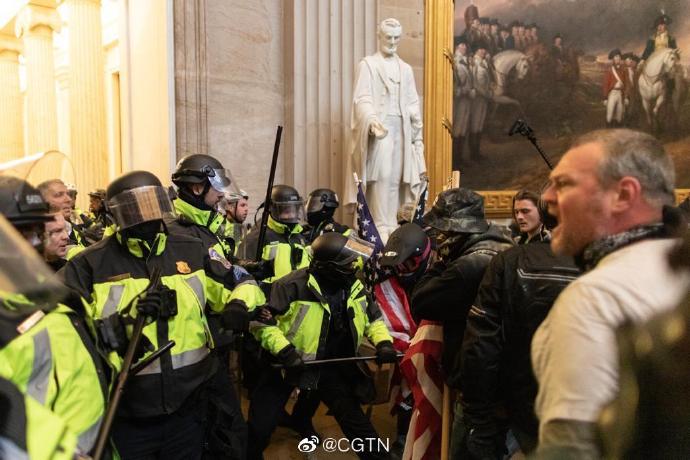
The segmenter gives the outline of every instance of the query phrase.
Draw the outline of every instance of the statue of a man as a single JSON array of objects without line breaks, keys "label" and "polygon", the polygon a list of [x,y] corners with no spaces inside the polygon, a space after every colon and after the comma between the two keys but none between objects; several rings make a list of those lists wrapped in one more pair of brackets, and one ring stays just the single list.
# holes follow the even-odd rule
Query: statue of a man
[{"label": "statue of a man", "polygon": [[402,32],[402,27],[398,20],[390,18],[382,21],[378,29],[379,47],[378,52],[361,60],[358,66],[353,93],[353,100],[351,116],[352,154],[348,159],[351,166],[345,181],[347,202],[356,202],[356,189],[353,185],[352,172],[356,172],[366,189],[366,198],[374,221],[384,243],[397,226],[396,212],[404,202],[414,201],[421,188],[421,175],[426,172],[422,134],[422,118],[419,105],[419,99],[411,66],[400,59],[396,53]]}]

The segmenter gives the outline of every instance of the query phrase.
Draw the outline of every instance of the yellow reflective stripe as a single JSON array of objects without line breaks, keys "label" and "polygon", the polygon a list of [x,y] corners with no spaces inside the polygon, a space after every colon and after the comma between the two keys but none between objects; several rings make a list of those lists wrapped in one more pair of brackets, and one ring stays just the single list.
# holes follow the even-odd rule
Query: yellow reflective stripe
[{"label": "yellow reflective stripe", "polygon": [[301,350],[297,350],[298,354],[302,357],[303,361],[311,361],[316,359],[316,353],[307,353]]},{"label": "yellow reflective stripe", "polygon": [[48,390],[50,375],[53,367],[51,346],[47,329],[44,329],[33,336],[33,350],[34,354],[31,374],[27,386],[27,394],[37,401],[41,404],[45,404]]},{"label": "yellow reflective stripe", "polygon": [[198,276],[196,275],[184,279],[185,281],[194,292],[198,300],[201,307],[203,308],[206,304],[205,291],[203,286]]},{"label": "yellow reflective stripe", "polygon": [[108,295],[102,311],[101,317],[105,318],[117,312],[117,308],[120,302],[125,289],[125,285],[115,284],[109,287]]},{"label": "yellow reflective stripe", "polygon": [[78,437],[77,444],[82,452],[90,452],[94,446],[98,435],[102,420],[100,416],[99,419],[90,427],[85,431],[81,433]]},{"label": "yellow reflective stripe", "polygon": [[362,311],[365,316],[365,318],[368,318],[367,309],[367,302],[366,297],[359,298],[361,299],[356,300],[356,302],[360,307]]},{"label": "yellow reflective stripe", "polygon": [[161,373],[160,359],[156,359],[143,369],[136,374],[136,376],[155,374],[157,374]]},{"label": "yellow reflective stripe", "polygon": [[278,250],[278,245],[269,245],[268,248],[268,254],[266,259],[264,260],[274,260],[276,257]]},{"label": "yellow reflective stripe", "polygon": [[293,319],[291,323],[288,331],[285,335],[288,340],[292,342],[297,333],[298,330],[304,320],[309,309],[311,305],[304,303],[306,304],[300,304],[298,313]]},{"label": "yellow reflective stripe", "polygon": [[172,365],[173,369],[179,369],[199,362],[203,360],[211,352],[206,346],[195,349],[186,351],[180,354],[172,356]]},{"label": "yellow reflective stripe", "polygon": [[[172,365],[173,369],[178,369],[195,364],[201,361],[209,355],[210,351],[208,347],[204,346],[196,349],[186,351],[171,357]],[[157,359],[142,370],[136,375],[147,375],[161,373],[160,359]]]}]

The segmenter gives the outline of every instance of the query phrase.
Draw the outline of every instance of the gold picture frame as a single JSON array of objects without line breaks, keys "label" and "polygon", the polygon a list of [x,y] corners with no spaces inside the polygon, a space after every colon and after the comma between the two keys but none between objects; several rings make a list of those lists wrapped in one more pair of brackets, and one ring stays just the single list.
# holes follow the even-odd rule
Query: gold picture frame
[{"label": "gold picture frame", "polygon": [[[452,140],[451,133],[453,81],[453,42],[455,9],[453,0],[425,0],[424,9],[425,18],[424,93],[424,127],[425,153],[429,178],[429,200],[433,202],[434,196],[451,185],[451,176]],[[486,217],[491,219],[512,218],[512,199],[517,190],[476,190],[484,197]],[[675,189],[676,204],[690,196],[690,189]],[[459,182],[462,186],[462,176]]]}]

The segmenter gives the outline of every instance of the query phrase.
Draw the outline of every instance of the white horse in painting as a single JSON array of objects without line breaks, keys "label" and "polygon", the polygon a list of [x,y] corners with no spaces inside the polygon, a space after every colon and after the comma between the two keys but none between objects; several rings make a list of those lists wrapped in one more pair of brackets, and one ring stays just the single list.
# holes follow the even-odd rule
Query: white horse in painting
[{"label": "white horse in painting", "polygon": [[494,56],[492,61],[495,72],[496,80],[494,89],[493,100],[497,105],[501,104],[520,105],[519,101],[506,95],[506,90],[510,73],[514,68],[516,78],[520,80],[524,79],[527,75],[530,66],[528,56],[521,52],[516,50],[507,50],[498,53]]},{"label": "white horse in painting", "polygon": [[639,88],[642,104],[646,114],[649,125],[653,131],[659,129],[659,111],[666,98],[668,77],[671,75],[679,61],[679,53],[677,49],[666,48],[666,49],[656,51],[648,58],[640,75],[638,80]]}]

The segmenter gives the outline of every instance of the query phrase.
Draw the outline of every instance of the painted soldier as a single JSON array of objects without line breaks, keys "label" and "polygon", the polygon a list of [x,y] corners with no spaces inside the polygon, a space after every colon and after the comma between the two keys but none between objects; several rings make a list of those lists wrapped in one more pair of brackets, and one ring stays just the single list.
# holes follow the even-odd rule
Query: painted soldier
[{"label": "painted soldier", "polygon": [[622,55],[619,49],[614,49],[608,55],[611,65],[607,70],[605,74],[602,89],[603,91],[604,103],[606,107],[606,121],[607,127],[619,126],[622,124],[625,108],[628,96],[627,70],[622,64]]},{"label": "painted soldier", "polygon": [[642,56],[642,61],[645,61],[656,50],[668,48],[677,49],[676,39],[670,35],[667,29],[671,22],[671,18],[662,12],[662,13],[654,22],[655,32],[649,38]]},{"label": "painted soldier", "polygon": [[499,23],[497,18],[491,18],[490,21],[490,28],[491,46],[492,50],[491,53],[493,56],[499,52],[500,45],[499,28]]},{"label": "painted soldier", "polygon": [[499,51],[503,51],[513,49],[515,48],[515,43],[513,38],[510,32],[510,29],[506,27],[500,27],[499,44]]},{"label": "painted soldier", "polygon": [[631,127],[635,127],[640,111],[641,103],[637,84],[637,80],[639,75],[638,70],[638,65],[640,58],[632,52],[623,55],[625,72],[627,79],[628,95],[629,103],[625,109],[625,115],[624,117],[626,126]]},{"label": "painted soldier", "polygon": [[453,147],[452,170],[460,170],[461,164],[462,153],[466,136],[468,135],[472,100],[474,96],[472,71],[470,65],[470,51],[467,43],[465,39],[461,38],[455,50],[454,59],[454,87],[453,110]]},{"label": "painted soldier", "polygon": [[492,73],[490,63],[488,59],[488,46],[482,41],[480,41],[475,52],[472,72],[475,96],[472,100],[470,119],[470,130],[468,142],[472,160],[479,161],[483,159],[480,153],[480,144],[489,104],[492,98]]}]

